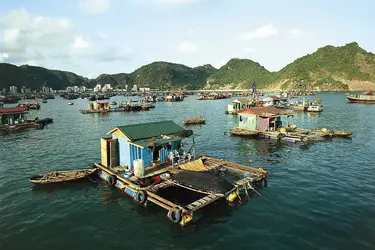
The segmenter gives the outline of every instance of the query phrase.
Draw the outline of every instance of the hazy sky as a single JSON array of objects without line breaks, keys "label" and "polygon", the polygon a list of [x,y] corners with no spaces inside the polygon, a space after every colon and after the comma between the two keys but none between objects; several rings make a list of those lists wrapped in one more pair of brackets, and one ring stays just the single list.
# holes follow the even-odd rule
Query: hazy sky
[{"label": "hazy sky", "polygon": [[329,44],[339,46],[355,41],[366,50],[375,52],[375,1],[371,0],[346,1],[332,0],[264,0],[260,1],[250,0],[47,0],[2,0],[0,6],[0,61],[16,64],[29,64],[71,71],[84,76],[95,77],[101,73],[131,72],[142,65],[155,61],[166,61],[195,66],[211,63],[214,67],[220,67],[233,57],[248,58],[258,62],[270,70],[278,70],[299,57],[313,52],[319,47]]}]

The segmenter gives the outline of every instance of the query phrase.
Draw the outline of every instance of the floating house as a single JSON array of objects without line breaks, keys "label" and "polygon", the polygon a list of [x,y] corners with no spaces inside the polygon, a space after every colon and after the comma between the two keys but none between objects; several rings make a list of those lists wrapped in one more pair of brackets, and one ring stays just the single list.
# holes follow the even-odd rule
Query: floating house
[{"label": "floating house", "polygon": [[112,137],[101,139],[102,161],[102,165],[107,166],[121,166],[133,169],[135,160],[142,160],[144,166],[150,166],[154,162],[163,162],[167,159],[170,152],[174,152],[181,148],[181,141],[192,134],[192,130],[186,130],[172,121],[165,121],[161,122],[157,122],[120,126],[117,127],[108,132]]},{"label": "floating house", "polygon": [[288,112],[284,112],[274,107],[255,107],[251,108],[238,111],[239,119],[238,125],[229,131],[232,135],[248,137],[261,137],[269,139],[274,139],[288,142],[311,141],[318,141],[333,137],[350,137],[352,133],[348,131],[329,131],[325,128],[318,130],[313,130],[297,128],[293,123],[293,121],[288,121],[290,124],[285,125],[286,120],[282,121],[280,117],[284,116],[293,118],[293,113]]},{"label": "floating house", "polygon": [[253,104],[254,103],[250,100],[246,98],[238,98],[228,104],[228,107],[226,111],[224,112],[227,114],[237,114],[238,111],[243,109],[250,108]]},{"label": "floating house", "polygon": [[238,112],[239,118],[238,128],[243,129],[251,130],[266,131],[276,131],[278,127],[282,127],[282,123],[281,118],[282,115],[293,115],[290,113],[284,112],[274,107],[255,107],[247,109],[241,110]]},{"label": "floating house", "polygon": [[[206,156],[196,156],[194,152],[194,140],[189,150],[182,150],[182,140],[194,135],[191,130],[186,130],[172,121],[161,121],[148,123],[120,126],[108,131],[109,137],[101,138],[101,162],[94,165],[100,178],[104,180],[111,186],[118,188],[131,197],[139,204],[145,206],[156,205],[167,210],[167,218],[183,227],[193,220],[193,213],[219,199],[224,199],[234,203],[240,195],[250,195],[255,190],[267,184],[268,171],[260,168],[254,168],[217,159]],[[169,192],[168,196],[164,195]]]},{"label": "floating house", "polygon": [[24,107],[14,107],[10,108],[0,108],[0,125],[11,125],[18,124],[26,122],[26,111]]},{"label": "floating house", "polygon": [[267,97],[263,99],[262,98],[263,106],[275,106],[279,104],[281,100],[278,96],[271,96]]},{"label": "floating house", "polygon": [[89,109],[92,110],[96,110],[107,111],[105,110],[109,111],[110,109],[109,102],[89,102]]},{"label": "floating house", "polygon": [[168,102],[180,102],[184,100],[184,97],[179,95],[175,95],[171,94],[173,95],[168,95],[164,97],[163,96],[163,101]]},{"label": "floating house", "polygon": [[53,119],[49,118],[41,119],[29,120],[28,121],[26,117],[27,111],[26,113],[26,108],[21,106],[21,107],[0,108],[0,130],[13,131],[31,128],[44,128],[44,125],[46,125],[53,122]]}]

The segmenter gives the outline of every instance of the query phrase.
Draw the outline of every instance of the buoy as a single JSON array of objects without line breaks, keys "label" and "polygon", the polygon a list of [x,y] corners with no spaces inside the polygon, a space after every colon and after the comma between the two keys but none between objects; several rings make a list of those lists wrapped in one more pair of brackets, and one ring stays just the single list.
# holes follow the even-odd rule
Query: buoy
[{"label": "buoy", "polygon": [[170,220],[175,223],[179,223],[180,222],[182,218],[181,215],[181,210],[177,207],[175,207],[170,209],[167,215]]},{"label": "buoy", "polygon": [[235,192],[230,193],[227,198],[227,199],[229,202],[233,202],[237,197],[237,192],[233,191]]},{"label": "buoy", "polygon": [[328,129],[326,128],[322,128],[321,130],[323,133],[327,133],[328,131]]},{"label": "buoy", "polygon": [[116,184],[116,176],[110,175],[108,175],[107,180],[110,185],[113,186]]},{"label": "buoy", "polygon": [[282,127],[279,129],[280,132],[285,133],[286,132],[286,128]]},{"label": "buoy", "polygon": [[180,225],[184,226],[188,223],[193,220],[193,214],[191,213],[186,213],[188,214],[184,214],[182,217],[182,221],[181,219]]},{"label": "buoy", "polygon": [[146,193],[143,191],[138,191],[136,194],[135,198],[138,203],[143,204],[146,200],[147,196],[146,198]]}]

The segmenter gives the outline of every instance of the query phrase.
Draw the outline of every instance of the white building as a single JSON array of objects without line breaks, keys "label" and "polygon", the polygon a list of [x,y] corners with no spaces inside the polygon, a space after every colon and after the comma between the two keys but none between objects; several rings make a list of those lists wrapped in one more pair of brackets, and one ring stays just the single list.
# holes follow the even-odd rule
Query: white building
[{"label": "white building", "polygon": [[10,86],[9,90],[10,88],[10,93],[13,94],[17,94],[18,92],[18,88],[15,86]]},{"label": "white building", "polygon": [[43,86],[42,89],[42,93],[50,93],[50,88],[46,86]]},{"label": "white building", "polygon": [[100,92],[101,90],[101,84],[97,84],[94,88],[94,92]]},{"label": "white building", "polygon": [[150,88],[149,87],[145,87],[143,88],[139,88],[139,91],[142,92],[146,92],[150,91]]},{"label": "white building", "polygon": [[137,85],[134,85],[132,89],[132,91],[136,91],[135,92],[138,90]]},{"label": "white building", "polygon": [[101,90],[102,92],[106,92],[112,90],[112,88],[110,84],[105,84]]}]

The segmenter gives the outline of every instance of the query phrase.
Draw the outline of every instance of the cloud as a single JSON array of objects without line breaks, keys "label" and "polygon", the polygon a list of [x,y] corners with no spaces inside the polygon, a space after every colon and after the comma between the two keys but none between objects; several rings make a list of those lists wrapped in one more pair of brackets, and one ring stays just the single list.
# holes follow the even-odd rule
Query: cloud
[{"label": "cloud", "polygon": [[177,47],[177,49],[178,53],[183,54],[191,54],[197,52],[199,48],[198,45],[190,42],[181,42]]},{"label": "cloud", "polygon": [[59,48],[61,43],[67,42],[72,33],[72,26],[68,19],[56,17],[44,17],[28,13],[24,8],[19,10],[14,10],[7,13],[0,19],[0,25],[3,29],[3,34],[1,42],[2,48],[5,52],[10,54],[12,52],[16,53],[25,52],[28,47],[40,48],[45,47],[54,47]]},{"label": "cloud", "polygon": [[296,36],[298,36],[302,34],[302,31],[299,29],[297,28],[293,28],[295,29],[291,29],[289,32],[289,36],[290,35],[295,37]]},{"label": "cloud", "polygon": [[111,1],[109,0],[80,0],[78,4],[80,8],[89,13],[94,14],[98,14],[103,13],[109,10],[110,9]]},{"label": "cloud", "polygon": [[80,55],[84,54],[90,49],[92,45],[91,42],[85,39],[81,36],[76,36],[72,44],[71,43],[71,47],[70,51],[72,55]]},{"label": "cloud", "polygon": [[271,24],[269,24],[260,27],[251,32],[242,32],[240,35],[241,38],[248,41],[256,39],[261,39],[269,37],[278,35],[279,31]]},{"label": "cloud", "polygon": [[[17,64],[30,64],[42,66],[46,63],[57,62],[61,64],[72,65],[82,59],[84,60],[110,62],[131,60],[132,50],[124,45],[121,47],[113,47],[103,44],[103,39],[108,36],[100,33],[91,38],[81,34],[76,34],[75,29],[69,19],[57,17],[49,17],[36,15],[28,12],[24,9],[10,11],[0,18],[0,25],[4,28],[1,35],[0,46],[0,61]],[[102,38],[98,40],[98,36]]]},{"label": "cloud", "polygon": [[200,0],[154,0],[152,1],[158,4],[173,5],[185,5],[192,4],[202,1]]},{"label": "cloud", "polygon": [[7,53],[0,53],[0,62],[4,61],[5,58],[6,60],[9,56],[9,54]]},{"label": "cloud", "polygon": [[244,48],[244,53],[252,53],[253,51],[253,49],[249,48]]}]

